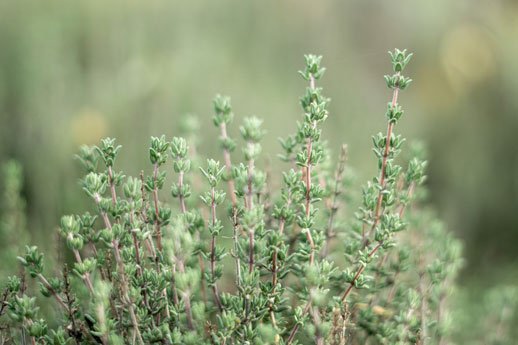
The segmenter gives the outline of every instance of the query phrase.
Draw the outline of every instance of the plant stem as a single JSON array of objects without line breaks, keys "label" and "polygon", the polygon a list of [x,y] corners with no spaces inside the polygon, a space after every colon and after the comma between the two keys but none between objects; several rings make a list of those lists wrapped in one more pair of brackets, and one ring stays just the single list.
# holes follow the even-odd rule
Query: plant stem
[{"label": "plant stem", "polygon": [[65,303],[62,299],[57,293],[51,286],[44,276],[40,273],[39,275],[38,273],[38,277],[47,290],[53,295],[58,302],[68,314],[69,310],[70,311],[66,304]]},{"label": "plant stem", "polygon": [[[253,207],[253,196],[252,185],[253,179],[254,159],[250,159],[248,169],[248,198],[247,209],[250,211]],[[253,273],[254,259],[254,239],[255,235],[253,225],[250,229],[249,240],[249,274]]]},{"label": "plant stem", "polygon": [[[305,177],[306,181],[306,191],[305,195],[306,201],[306,216],[308,219],[310,215],[311,199],[311,159],[313,142],[312,137],[309,137],[309,140],[307,148],[306,175]],[[311,229],[308,228],[306,232],[306,236],[311,247],[311,252],[309,264],[311,265],[314,263],[315,249],[315,245],[311,233]],[[299,324],[296,324],[291,333],[286,343],[286,345],[290,344],[293,339],[299,328]],[[303,311],[302,317],[306,314],[311,306],[311,296],[310,296]],[[310,89],[313,91],[315,88],[315,79],[313,75],[310,75]],[[315,129],[318,121],[315,120],[312,125],[312,128]]]},{"label": "plant stem", "polygon": [[[306,217],[310,217],[311,197],[311,159],[313,143],[313,138],[309,136],[309,140],[307,148],[306,176]],[[311,233],[311,229],[307,229],[306,236],[311,247],[310,264],[311,266],[314,262],[315,250],[315,245]],[[315,79],[313,75],[310,75],[310,89],[313,91],[315,88]],[[318,122],[315,120],[312,125],[312,128],[315,129]]]},{"label": "plant stem", "polygon": [[[381,217],[380,214],[383,198],[383,193],[386,187],[385,182],[386,175],[385,173],[387,162],[389,155],[390,145],[393,128],[394,124],[389,121],[387,129],[386,140],[385,148],[383,153],[382,164],[380,171],[379,182],[381,188],[378,194],[377,202],[373,219],[373,223],[364,241],[364,248],[368,245],[369,239],[371,235],[378,223]],[[392,110],[396,106],[398,97],[399,87],[397,82],[399,79],[400,72],[397,72],[397,76],[396,83],[394,87],[393,95],[392,99],[391,108]]]},{"label": "plant stem", "polygon": [[108,166],[108,171],[110,186],[111,193],[113,206],[115,206],[117,201],[116,199],[116,195],[114,182],[113,175],[112,171],[111,166]]},{"label": "plant stem", "polygon": [[129,312],[133,329],[139,342],[139,344],[144,345],[143,339],[142,339],[137,320],[133,304],[129,297],[128,288],[123,266],[123,263],[121,259],[118,246],[119,244],[118,240],[114,240],[112,243],[114,250],[115,257],[119,271],[119,273],[121,280],[121,285],[124,299],[129,308]]},{"label": "plant stem", "polygon": [[[277,259],[277,255],[278,253],[276,248],[274,251],[272,267],[273,273],[272,285],[274,286],[274,293],[275,291],[275,287],[277,284],[278,276]],[[281,217],[279,225],[279,233],[282,237],[284,231],[285,223],[286,219],[283,217]],[[291,205],[292,201],[292,191],[290,190],[288,194],[288,199],[285,206],[289,207]]]},{"label": "plant stem", "polygon": [[[90,235],[88,235],[88,237],[89,243],[93,253],[94,258],[98,261],[98,253],[95,244],[92,239]],[[103,268],[100,265],[99,267],[99,271],[101,278],[103,281],[106,279]]]},{"label": "plant stem", "polygon": [[[162,252],[162,239],[159,214],[158,188],[157,184],[153,190],[154,205],[156,221],[155,222],[156,230],[157,242],[157,246],[159,251]],[[157,181],[159,168],[158,163],[154,163],[154,172],[153,179],[155,183],[155,185]]]},{"label": "plant stem", "polygon": [[[223,147],[224,156],[228,177],[228,182],[230,195],[233,207],[237,206],[237,199],[235,193],[234,182],[231,175],[231,161],[230,154],[227,148]],[[220,126],[221,130],[221,135],[224,142],[227,138],[226,122],[222,121]]]},{"label": "plant stem", "polygon": [[[186,212],[186,208],[184,198],[182,193],[180,192],[178,196],[182,213],[185,214]],[[182,169],[179,174],[179,189],[181,192],[183,184],[184,171]]]},{"label": "plant stem", "polygon": [[342,192],[339,188],[341,182],[342,182],[344,174],[347,155],[347,145],[343,145],[341,151],[340,155],[337,169],[335,175],[335,184],[331,204],[330,208],[330,212],[326,234],[326,238],[323,251],[322,253],[322,257],[327,257],[329,250],[331,238],[333,235],[334,219],[336,214],[338,210],[338,197]]},{"label": "plant stem", "polygon": [[[298,323],[297,323],[292,330],[289,337],[286,342],[286,345],[289,345],[293,340],[300,326]],[[302,314],[302,317],[304,317],[307,313],[311,305],[311,293],[310,296],[306,304]]]},{"label": "plant stem", "polygon": [[403,216],[406,210],[410,198],[415,190],[416,184],[415,182],[411,182],[407,191],[406,196],[406,201],[402,206],[399,213],[399,218],[401,219]]},{"label": "plant stem", "polygon": [[[362,265],[361,265],[356,274],[342,298],[342,302],[345,302],[349,294],[354,286],[355,281],[356,281],[366,266]],[[388,238],[385,238],[378,242],[377,246],[372,249],[367,258],[371,258],[376,252],[384,243]],[[415,188],[415,184],[416,183],[412,182],[409,187],[408,191],[407,192],[407,200],[411,196]],[[399,217],[402,218],[404,214],[406,209],[405,205],[403,205],[403,206],[399,213]]]},{"label": "plant stem", "polygon": [[[90,275],[87,271],[82,277],[89,290],[93,297],[94,295],[95,297],[95,293],[93,287],[93,286],[90,279]],[[73,249],[73,251],[76,261],[80,264],[84,263],[83,262],[80,255],[79,251],[77,249]],[[69,237],[72,238],[72,234],[69,234]]]},{"label": "plant stem", "polygon": [[[25,326],[28,330],[29,329],[32,327],[33,323],[33,321],[29,318],[27,318],[24,320]],[[37,344],[34,336],[30,335],[29,337],[31,342],[31,345],[35,345]]]},{"label": "plant stem", "polygon": [[[144,345],[138,325],[133,304],[129,297],[128,288],[126,279],[124,271],[123,263],[121,259],[118,246],[119,246],[119,242],[115,239],[112,243],[113,248],[116,261],[119,272],[121,282],[121,286],[125,302],[128,306],[133,329],[136,334],[139,344]],[[102,217],[105,223],[106,228],[111,231],[112,227],[108,217],[106,213],[101,208]],[[99,207],[100,198],[96,198],[95,200]]]},{"label": "plant stem", "polygon": [[[306,170],[306,217],[310,217],[311,203],[311,198],[310,194],[311,190],[311,162],[312,146],[313,144],[312,139],[310,136],[307,150],[308,154]],[[311,246],[310,265],[314,263],[314,253],[315,247],[313,239],[311,233],[311,229],[307,228],[306,236]],[[317,127],[316,126],[316,121],[313,122],[313,128]]]},{"label": "plant stem", "polygon": [[[273,254],[272,265],[272,269],[273,273],[272,282],[273,288],[272,295],[275,294],[278,281],[278,269],[277,265],[278,255],[278,251],[276,247]],[[279,233],[282,237],[284,231],[285,223],[286,219],[282,216],[279,223]],[[292,201],[292,191],[290,190],[288,194],[288,199],[285,206],[289,207],[291,205]],[[275,328],[277,328],[274,311],[271,308],[270,312],[270,316],[274,325]]]},{"label": "plant stem", "polygon": [[[211,244],[211,257],[210,261],[211,267],[211,273],[213,281],[213,285],[212,287],[218,309],[221,314],[222,310],[222,306],[219,295],[215,279],[215,237],[216,236],[212,235]],[[211,205],[211,211],[212,225],[215,226],[216,222],[216,212],[215,193],[215,189],[213,186],[211,189],[211,196],[212,200]]]},{"label": "plant stem", "polygon": [[[193,322],[191,305],[190,298],[190,291],[187,289],[183,294],[184,305],[188,324],[188,328],[192,330],[193,328]],[[184,199],[183,198],[183,194],[180,193],[178,196],[179,198],[181,210],[184,215],[187,212]],[[184,260],[179,260],[179,269],[181,273],[185,273],[186,266]],[[182,169],[179,174],[179,190],[181,191],[183,183],[184,172]],[[173,287],[174,298],[178,299],[177,293],[174,284]],[[174,271],[173,273],[173,280],[174,278]],[[188,231],[187,227],[185,231]]]},{"label": "plant stem", "polygon": [[[355,282],[363,271],[366,266],[362,264],[355,275],[348,288],[342,297],[342,302],[345,302],[353,287]],[[385,240],[382,240],[378,242],[378,243],[371,251],[368,256],[369,260],[371,258],[383,244]]]},{"label": "plant stem", "polygon": [[234,252],[235,252],[233,256],[234,256],[236,263],[236,287],[239,289],[241,282],[241,265],[239,256],[238,235],[238,227],[239,223],[237,219],[237,211],[234,207],[232,216],[233,224],[233,234]]}]

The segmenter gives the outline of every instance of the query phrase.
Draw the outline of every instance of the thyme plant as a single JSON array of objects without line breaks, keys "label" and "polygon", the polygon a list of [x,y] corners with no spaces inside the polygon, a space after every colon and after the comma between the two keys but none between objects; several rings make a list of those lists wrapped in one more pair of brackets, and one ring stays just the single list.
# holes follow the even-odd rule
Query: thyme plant
[{"label": "thyme plant", "polygon": [[[28,246],[18,259],[24,268],[23,275],[9,277],[0,305],[1,343],[34,344],[289,344],[446,344],[450,336],[451,320],[448,315],[449,297],[461,259],[461,247],[420,204],[426,164],[417,148],[409,159],[397,159],[406,140],[394,130],[404,114],[398,97],[412,80],[402,74],[413,55],[397,49],[389,53],[394,73],[384,78],[392,94],[385,113],[386,132],[373,136],[373,148],[379,173],[362,187],[361,204],[351,218],[351,185],[346,166],[347,147],[343,146],[335,159],[322,135],[322,125],[329,116],[329,100],[318,85],[325,72],[319,56],[307,55],[301,75],[308,85],[300,100],[303,116],[294,133],[280,140],[283,151],[279,158],[285,164],[280,191],[274,194],[270,187],[270,174],[262,165],[261,140],[265,133],[257,117],[245,118],[240,128],[242,142],[229,137],[226,130],[233,125],[234,117],[229,97],[217,96],[214,101],[214,123],[220,136],[221,157],[200,163],[195,140],[196,120],[184,123],[185,138],[152,137],[149,152],[150,165],[138,176],[126,176],[115,168],[121,148],[112,138],[103,139],[99,147],[83,147],[77,157],[87,173],[81,181],[83,190],[92,200],[93,212],[62,216],[60,232],[73,260],[59,269],[62,273],[52,276],[38,247]],[[40,294],[55,302],[55,310],[39,311]],[[170,189],[172,199],[164,196],[163,189]],[[31,288],[37,281],[40,292]],[[34,283],[24,279],[28,274]]]}]

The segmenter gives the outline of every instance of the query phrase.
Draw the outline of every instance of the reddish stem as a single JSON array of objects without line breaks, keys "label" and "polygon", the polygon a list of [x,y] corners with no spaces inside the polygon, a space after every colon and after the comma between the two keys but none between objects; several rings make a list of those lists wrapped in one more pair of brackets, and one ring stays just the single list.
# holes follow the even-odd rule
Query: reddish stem
[{"label": "reddish stem", "polygon": [[53,295],[58,302],[68,314],[69,312],[69,308],[57,293],[51,286],[44,276],[40,273],[38,276],[38,277],[47,290]]},{"label": "reddish stem", "polygon": [[[362,264],[351,282],[348,288],[345,292],[342,298],[342,302],[346,301],[346,300],[348,296],[352,290],[356,281],[366,266]],[[378,242],[378,244],[371,251],[368,256],[369,260],[371,258],[383,244],[385,240],[382,240]]]},{"label": "reddish stem", "polygon": [[[394,123],[389,122],[387,129],[386,142],[383,154],[382,162],[382,166],[380,170],[379,183],[381,188],[378,194],[378,198],[374,215],[374,221],[364,241],[363,248],[365,248],[368,244],[369,238],[377,225],[381,217],[380,216],[381,207],[383,199],[383,192],[385,188],[386,170],[387,161],[389,156],[390,144],[393,128]],[[397,72],[396,76],[396,83],[394,87],[393,95],[392,99],[391,108],[392,110],[396,106],[397,102],[399,88],[397,84],[399,79],[399,72]]]},{"label": "reddish stem", "polygon": [[[351,291],[354,286],[354,284],[365,267],[364,265],[361,265],[356,274],[342,298],[342,302],[346,301],[347,297]],[[369,253],[368,258],[370,259],[376,252],[384,243],[387,238],[385,238],[378,242],[378,245]],[[415,188],[415,184],[416,183],[412,182],[409,187],[409,188],[407,192],[407,199],[410,198]],[[404,214],[406,209],[406,205],[404,205],[400,211],[399,213],[399,217],[402,218]]]},{"label": "reddish stem", "polygon": [[[293,340],[300,326],[298,325],[300,324],[296,324],[291,332],[289,337],[286,342],[286,345],[289,345]],[[310,297],[306,304],[302,314],[302,316],[303,318],[308,311],[311,305],[311,297]]]}]

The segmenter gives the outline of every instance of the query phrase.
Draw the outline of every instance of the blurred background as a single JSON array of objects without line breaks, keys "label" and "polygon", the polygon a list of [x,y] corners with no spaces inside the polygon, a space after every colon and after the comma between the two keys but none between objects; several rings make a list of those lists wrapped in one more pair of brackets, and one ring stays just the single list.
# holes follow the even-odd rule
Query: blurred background
[{"label": "blurred background", "polygon": [[[55,247],[55,230],[61,215],[92,208],[77,182],[83,172],[73,157],[81,144],[96,144],[105,136],[115,137],[123,147],[117,166],[129,174],[137,174],[142,167],[150,167],[147,152],[150,135],[178,136],[180,119],[188,112],[200,117],[200,151],[216,155],[216,131],[211,122],[213,96],[218,93],[231,95],[236,117],[233,136],[243,116],[255,115],[264,118],[268,133],[263,144],[274,160],[281,147],[275,139],[293,132],[300,113],[298,99],[307,84],[295,73],[303,66],[303,53],[322,54],[327,71],[321,83],[332,100],[329,117],[323,133],[336,153],[341,143],[349,143],[349,163],[363,182],[377,171],[370,136],[385,129],[384,111],[391,94],[382,77],[391,71],[387,51],[396,47],[414,52],[414,58],[405,71],[415,82],[399,98],[406,113],[396,131],[411,139],[421,138],[427,143],[430,155],[429,184],[431,202],[450,229],[465,241],[466,264],[459,283],[474,302],[479,294],[495,284],[517,284],[518,280],[518,150],[516,144],[518,129],[518,2],[509,0],[361,1],[302,0],[224,1],[64,1],[0,1],[0,160],[3,166],[1,211],[4,215],[3,228],[28,229],[28,242],[47,249]],[[23,235],[5,231],[1,233],[2,252]],[[25,223],[12,214],[9,210],[22,210],[27,215]],[[22,200],[9,199],[9,191],[21,189]]]}]

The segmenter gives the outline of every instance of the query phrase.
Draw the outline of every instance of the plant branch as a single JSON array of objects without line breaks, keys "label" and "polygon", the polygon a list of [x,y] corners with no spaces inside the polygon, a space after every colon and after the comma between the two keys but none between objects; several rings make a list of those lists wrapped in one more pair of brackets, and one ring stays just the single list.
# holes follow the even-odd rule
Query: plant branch
[{"label": "plant branch", "polygon": [[162,239],[160,223],[159,205],[158,196],[158,185],[156,185],[156,184],[158,177],[158,175],[159,165],[157,161],[154,165],[154,169],[153,180],[155,184],[153,191],[154,207],[156,220],[155,224],[156,228],[157,244],[158,249],[161,253],[163,251],[162,246]]},{"label": "plant branch", "polygon": [[[211,273],[213,281],[213,285],[212,288],[213,292],[219,312],[221,313],[223,309],[220,299],[215,278],[215,235],[212,235],[211,244],[211,258],[210,256]],[[216,211],[215,192],[215,188],[211,186],[211,212],[212,226],[216,226]]]},{"label": "plant branch", "polygon": [[[382,159],[382,165],[380,170],[379,181],[381,188],[378,195],[376,206],[373,219],[373,223],[364,241],[363,247],[365,248],[368,245],[369,239],[380,220],[381,216],[380,214],[383,198],[383,193],[386,187],[385,183],[386,175],[386,167],[390,149],[391,139],[394,123],[390,120],[387,127],[386,141]],[[396,82],[394,86],[391,107],[393,110],[397,103],[399,88],[398,83],[400,72],[396,72]]]},{"label": "plant branch", "polygon": [[[226,168],[228,176],[228,178],[227,183],[228,181],[230,195],[233,207],[236,207],[237,203],[237,199],[235,193],[234,181],[233,180],[231,174],[231,159],[229,150],[224,145],[223,150]],[[221,136],[224,142],[228,137],[227,134],[226,125],[225,121],[222,121],[220,126],[221,132]]]}]

